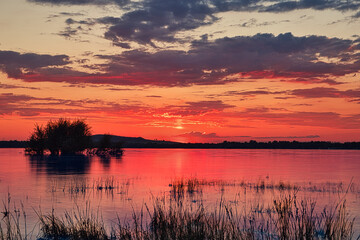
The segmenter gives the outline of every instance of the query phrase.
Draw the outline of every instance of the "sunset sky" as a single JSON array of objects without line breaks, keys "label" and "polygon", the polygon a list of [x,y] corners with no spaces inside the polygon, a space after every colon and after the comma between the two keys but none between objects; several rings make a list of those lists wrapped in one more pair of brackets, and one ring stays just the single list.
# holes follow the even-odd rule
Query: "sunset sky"
[{"label": "sunset sky", "polygon": [[360,141],[360,0],[119,0],[0,0],[0,140],[26,140],[36,124],[43,124],[52,119],[63,117],[72,119],[83,118],[91,125],[93,134],[108,133],[117,135],[188,142],[248,141],[252,139],[259,141],[282,140],[313,141],[321,140],[338,141]]}]

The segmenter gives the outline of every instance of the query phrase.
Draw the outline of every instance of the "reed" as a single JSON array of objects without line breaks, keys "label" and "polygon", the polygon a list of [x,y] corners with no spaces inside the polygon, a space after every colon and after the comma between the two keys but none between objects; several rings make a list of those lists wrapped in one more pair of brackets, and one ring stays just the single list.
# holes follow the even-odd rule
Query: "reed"
[{"label": "reed", "polygon": [[84,210],[78,207],[77,207],[75,211],[69,212],[65,212],[63,217],[56,216],[54,210],[50,213],[47,214],[37,213],[40,223],[40,234],[42,238],[55,240],[60,239],[71,239],[75,240],[79,239],[88,240],[96,239],[103,240],[108,239],[108,235],[107,235],[103,221],[98,212],[92,211],[88,202]]},{"label": "reed", "polygon": [[[111,226],[111,230],[107,231],[99,210],[90,209],[90,203],[86,203],[85,208],[76,207],[73,211],[58,215],[54,209],[49,213],[36,212],[39,220],[40,229],[38,239],[48,240],[52,239],[71,240],[85,239],[116,240],[150,240],[158,239],[162,240],[195,239],[309,239],[355,239],[353,229],[354,219],[346,208],[346,200],[340,200],[338,204],[331,207],[326,206],[319,210],[316,200],[307,198],[297,199],[297,191],[282,193],[267,207],[254,206],[247,209],[241,205],[222,199],[214,206],[205,206],[203,202],[192,202],[182,198],[164,197],[156,200],[150,205],[145,204],[139,212],[134,210],[131,220],[123,219],[117,216],[118,221]],[[12,208],[10,194],[7,200],[3,205],[3,217],[0,223],[0,240],[21,239],[32,239],[26,231],[22,231],[22,223],[26,221],[26,215],[23,209]],[[188,181],[184,185],[187,190]],[[23,216],[25,221],[19,221]]]},{"label": "reed", "polygon": [[289,195],[280,197],[265,211],[255,211],[255,208],[241,214],[232,205],[224,201],[220,201],[217,207],[212,210],[208,210],[202,203],[194,207],[191,205],[186,205],[181,199],[165,201],[164,199],[155,201],[152,208],[146,208],[150,219],[147,224],[143,222],[143,210],[137,215],[134,213],[132,224],[124,224],[119,220],[117,225],[113,231],[112,239],[132,239],[136,240],[155,239],[251,239],[353,239],[353,226],[354,220],[345,209],[345,202],[342,202],[333,208],[324,208],[321,213],[316,213],[316,201],[309,199],[297,200],[295,193]]},{"label": "reed", "polygon": [[22,204],[21,203],[21,208],[16,207],[16,205],[11,205],[11,197],[8,193],[7,199],[3,201],[3,208],[0,212],[1,212],[0,229],[0,240],[14,240],[12,239],[20,240],[24,240],[31,239],[32,232],[27,232],[26,219],[27,215]]},{"label": "reed", "polygon": [[51,181],[49,188],[50,192],[56,193],[58,191],[71,194],[85,194],[89,192],[111,192],[115,190],[119,191],[119,193],[123,194],[127,194],[129,190],[129,187],[132,183],[130,179],[124,179],[120,181],[113,177],[107,177],[94,179],[90,179],[79,177],[74,177],[69,180],[62,182],[55,180]]}]

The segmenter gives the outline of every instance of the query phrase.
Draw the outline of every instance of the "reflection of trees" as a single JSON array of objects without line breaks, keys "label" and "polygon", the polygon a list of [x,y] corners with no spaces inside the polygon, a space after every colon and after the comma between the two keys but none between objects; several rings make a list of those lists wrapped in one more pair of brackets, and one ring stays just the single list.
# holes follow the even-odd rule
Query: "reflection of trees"
[{"label": "reflection of trees", "polygon": [[62,174],[83,174],[88,173],[89,169],[90,169],[91,159],[90,157],[82,155],[68,156],[55,156],[49,155],[51,156],[28,156],[29,161],[32,169],[35,169],[37,173],[55,174],[53,175]]},{"label": "reflection of trees", "polygon": [[88,174],[93,161],[99,161],[105,170],[109,169],[112,161],[118,162],[122,160],[122,156],[115,157],[105,156],[98,157],[96,156],[76,155],[66,156],[55,156],[51,155],[35,156],[29,155],[27,157],[29,161],[32,170],[35,170],[38,174],[58,175],[83,174]]}]

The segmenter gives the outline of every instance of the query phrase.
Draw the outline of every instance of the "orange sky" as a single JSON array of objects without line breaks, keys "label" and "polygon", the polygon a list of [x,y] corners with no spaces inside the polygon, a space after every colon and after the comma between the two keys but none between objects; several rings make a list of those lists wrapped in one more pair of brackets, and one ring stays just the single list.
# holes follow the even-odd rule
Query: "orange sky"
[{"label": "orange sky", "polygon": [[187,142],[220,142],[225,140],[242,141],[296,140],[301,141],[323,140],[336,141],[359,141],[360,131],[360,36],[356,34],[360,26],[360,2],[332,0],[326,1],[245,1],[239,0],[217,1],[179,0],[175,1],[155,0],[144,1],[86,0],[14,0],[0,2],[0,117],[0,140],[26,140],[36,123],[43,124],[49,120],[64,117],[72,119],[85,118],[91,126],[94,134],[103,133]]}]

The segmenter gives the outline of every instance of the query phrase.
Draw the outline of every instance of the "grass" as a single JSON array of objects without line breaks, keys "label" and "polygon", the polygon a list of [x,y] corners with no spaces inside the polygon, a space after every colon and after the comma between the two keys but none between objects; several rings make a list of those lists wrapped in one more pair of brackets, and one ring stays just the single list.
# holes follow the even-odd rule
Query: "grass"
[{"label": "grass", "polygon": [[357,194],[360,194],[360,190],[358,186],[352,182],[346,187],[342,182],[334,183],[329,182],[323,183],[312,183],[310,182],[302,184],[292,184],[281,180],[277,182],[261,179],[255,182],[239,181],[208,180],[202,180],[195,178],[191,178],[185,179],[181,178],[172,181],[169,185],[170,191],[175,198],[184,197],[186,194],[191,195],[194,193],[201,193],[204,187],[219,187],[224,190],[225,187],[238,187],[258,192],[263,192],[268,190],[281,192],[284,191],[298,191],[314,193],[314,192],[323,193],[345,193],[349,192]]},{"label": "grass", "polygon": [[85,194],[89,192],[100,192],[112,193],[114,190],[119,192],[121,194],[127,194],[129,190],[129,186],[131,185],[131,179],[126,179],[120,182],[113,177],[108,177],[89,180],[90,179],[84,178],[75,177],[67,181],[61,183],[55,180],[51,181],[49,188],[50,192],[54,193],[59,191],[61,192],[68,193],[72,195],[77,194]]},{"label": "grass", "polygon": [[184,180],[183,178],[174,181],[168,185],[171,187],[170,193],[171,192],[173,197],[176,198],[180,198],[184,197],[185,193],[187,193],[191,195],[197,192],[198,193],[202,191],[202,189],[201,187],[209,183],[206,183],[208,182],[198,180],[197,178],[192,178],[186,179]]},{"label": "grass", "polygon": [[86,204],[85,209],[81,209],[77,207],[76,211],[70,212],[65,212],[64,216],[60,217],[55,215],[54,210],[48,214],[37,213],[39,218],[40,224],[40,234],[42,238],[49,239],[92,239],[96,239],[103,240],[108,239],[103,222],[97,211],[95,214],[91,209],[89,204]]},{"label": "grass", "polygon": [[[14,239],[19,240],[26,240],[31,238],[31,232],[29,233],[27,232],[26,219],[27,216],[21,203],[22,208],[17,208],[16,205],[11,206],[11,197],[8,193],[7,201],[3,201],[3,209],[1,210],[0,231],[0,240],[10,240]],[[22,230],[22,224],[25,224]]]},{"label": "grass", "polygon": [[304,200],[298,201],[295,194],[287,196],[276,199],[266,212],[251,211],[245,214],[240,214],[228,203],[221,201],[215,209],[211,211],[206,208],[202,203],[193,208],[183,204],[181,200],[167,202],[164,200],[156,200],[151,209],[147,209],[150,220],[148,224],[144,224],[141,220],[144,212],[139,213],[141,217],[134,215],[132,228],[119,222],[114,235],[114,239],[134,239],[138,240],[153,239],[269,239],[353,239],[353,225],[354,219],[350,218],[343,202],[332,209],[324,208],[321,214],[315,213],[316,202],[309,200]]},{"label": "grass", "polygon": [[[66,212],[61,216],[57,215],[54,210],[49,213],[36,212],[39,220],[40,231],[38,237],[45,239],[75,240],[80,239],[146,240],[155,239],[200,239],[315,239],[354,239],[354,233],[353,228],[354,220],[346,208],[346,201],[342,200],[336,206],[318,209],[315,201],[311,199],[297,199],[296,191],[288,194],[282,194],[269,205],[261,211],[254,209],[247,210],[238,205],[223,200],[219,201],[215,208],[210,209],[202,203],[193,204],[181,199],[168,198],[156,199],[151,206],[146,205],[138,212],[133,212],[132,218],[128,220],[117,217],[118,221],[112,224],[111,230],[106,231],[106,227],[99,211],[91,209],[89,202],[84,209],[77,207],[72,212]],[[11,208],[10,195],[8,201],[3,204],[3,216],[0,226],[0,239],[31,239],[27,233],[22,230],[20,218],[27,216],[22,209]]]}]

